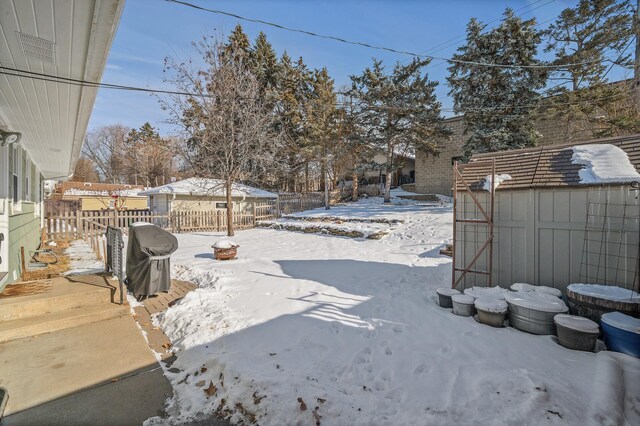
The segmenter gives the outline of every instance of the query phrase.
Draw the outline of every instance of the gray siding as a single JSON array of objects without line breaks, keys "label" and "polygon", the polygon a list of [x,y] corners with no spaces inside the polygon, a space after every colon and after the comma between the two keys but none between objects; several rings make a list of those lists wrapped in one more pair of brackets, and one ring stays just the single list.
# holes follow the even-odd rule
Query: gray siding
[{"label": "gray siding", "polygon": [[[568,284],[587,281],[591,283],[609,284],[633,288],[637,267],[639,221],[640,205],[636,197],[637,193],[626,186],[572,187],[573,188],[496,191],[494,222],[493,269],[493,283],[506,288],[516,282],[550,286],[564,290]],[[458,223],[456,230],[456,267],[465,268],[487,237],[486,225]],[[458,218],[481,219],[482,215],[468,194],[461,191],[458,195]],[[474,285],[488,285],[486,276],[468,273],[457,288],[467,288]],[[484,252],[473,269],[486,270],[488,266],[488,252]],[[489,201],[489,193],[474,193],[485,206]]]}]

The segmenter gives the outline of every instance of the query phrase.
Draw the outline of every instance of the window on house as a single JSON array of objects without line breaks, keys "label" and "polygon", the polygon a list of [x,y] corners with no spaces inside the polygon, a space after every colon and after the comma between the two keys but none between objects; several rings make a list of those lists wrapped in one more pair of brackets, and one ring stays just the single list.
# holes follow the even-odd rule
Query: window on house
[{"label": "window on house", "polygon": [[19,201],[19,179],[18,175],[19,167],[19,152],[17,148],[18,147],[14,147],[13,152],[12,171],[12,175],[11,179],[12,179],[13,198],[13,202],[16,203]]},{"label": "window on house", "polygon": [[227,203],[216,203],[216,208],[219,209],[226,209],[227,207]]},{"label": "window on house", "polygon": [[27,161],[27,154],[23,150],[22,155],[22,168],[20,169],[23,179],[22,196],[22,200],[28,200],[29,188],[28,182]]}]

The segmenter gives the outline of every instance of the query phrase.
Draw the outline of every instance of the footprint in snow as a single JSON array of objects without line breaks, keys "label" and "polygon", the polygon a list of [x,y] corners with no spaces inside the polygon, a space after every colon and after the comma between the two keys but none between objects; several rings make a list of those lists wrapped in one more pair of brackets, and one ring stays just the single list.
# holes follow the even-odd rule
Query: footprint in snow
[{"label": "footprint in snow", "polygon": [[424,364],[420,364],[414,369],[413,374],[416,375],[421,375],[429,372],[429,368]]},{"label": "footprint in snow", "polygon": [[405,326],[400,324],[397,324],[393,326],[393,331],[396,333],[400,333],[404,332]]}]

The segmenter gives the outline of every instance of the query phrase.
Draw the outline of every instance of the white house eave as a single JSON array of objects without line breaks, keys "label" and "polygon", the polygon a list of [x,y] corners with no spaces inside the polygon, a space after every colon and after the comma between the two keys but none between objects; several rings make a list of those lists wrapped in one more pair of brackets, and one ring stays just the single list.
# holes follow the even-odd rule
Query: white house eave
[{"label": "white house eave", "polygon": [[[45,179],[63,179],[72,173],[79,157],[98,89],[80,85],[29,76],[28,72],[51,76],[96,82],[100,81],[126,0],[78,0],[74,1],[40,0],[34,2],[19,0],[0,0],[0,64],[5,67],[25,71],[21,76],[0,73],[0,128],[23,133],[20,143]],[[25,50],[24,37],[30,37],[51,45],[52,60],[35,57]]]},{"label": "white house eave", "polygon": [[[97,0],[89,43],[84,81],[101,81],[102,75],[106,65],[111,45],[115,36],[125,2],[125,0]],[[70,176],[73,172],[80,155],[91,113],[97,94],[98,89],[83,87],[79,105],[74,137],[72,142],[70,163],[65,175]]]}]

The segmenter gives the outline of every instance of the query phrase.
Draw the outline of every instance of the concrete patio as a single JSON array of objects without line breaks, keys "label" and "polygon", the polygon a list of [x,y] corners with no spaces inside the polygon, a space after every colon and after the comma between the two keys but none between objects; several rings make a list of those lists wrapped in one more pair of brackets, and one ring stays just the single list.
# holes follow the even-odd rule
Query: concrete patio
[{"label": "concrete patio", "polygon": [[118,283],[99,275],[86,275],[51,279],[51,290],[41,293],[0,299],[0,385],[8,389],[9,397],[2,425],[33,424],[140,424],[149,417],[162,415],[164,402],[173,392],[157,360],[131,314],[129,304],[119,305]]}]

